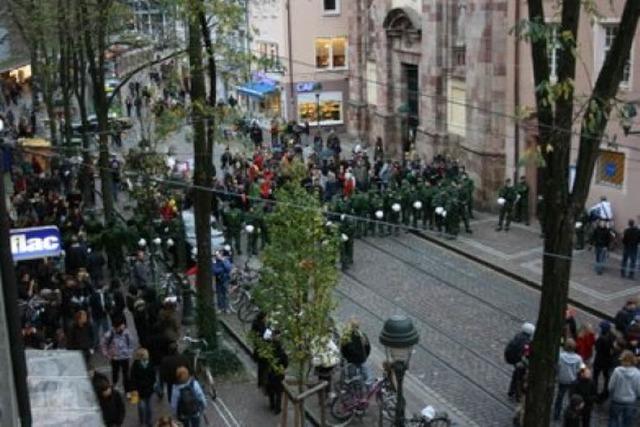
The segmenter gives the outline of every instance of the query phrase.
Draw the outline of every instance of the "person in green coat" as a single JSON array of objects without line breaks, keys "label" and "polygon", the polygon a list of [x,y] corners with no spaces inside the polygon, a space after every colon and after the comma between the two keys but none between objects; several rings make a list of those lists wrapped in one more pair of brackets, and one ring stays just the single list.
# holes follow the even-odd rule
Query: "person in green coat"
[{"label": "person in green coat", "polygon": [[340,239],[340,256],[342,268],[344,270],[348,269],[353,264],[354,244],[355,227],[352,219],[346,215],[342,215],[340,221],[339,227]]},{"label": "person in green coat", "polygon": [[422,228],[426,230],[428,226],[432,231],[434,227],[434,207],[433,201],[435,192],[434,188],[429,181],[422,182],[424,183],[419,183],[417,191],[420,200],[422,204],[422,211],[421,215],[422,219]]},{"label": "person in green coat", "polygon": [[441,181],[434,191],[434,195],[433,199],[435,227],[441,234],[445,225],[445,219],[446,217],[442,215],[442,212],[446,210],[445,206],[446,206],[448,199],[448,192],[446,187]]},{"label": "person in green coat", "polygon": [[259,226],[258,216],[255,212],[253,207],[249,207],[249,211],[247,211],[244,215],[245,230],[247,235],[247,255],[252,256],[250,255],[257,256],[258,254],[258,240],[260,231]]},{"label": "person in green coat", "polygon": [[515,222],[522,222],[529,226],[529,187],[526,181],[526,176],[521,176],[520,181],[516,187],[518,198],[516,203],[515,216]]},{"label": "person in green coat", "polygon": [[[375,236],[375,231],[377,227],[378,231],[378,235],[380,236],[384,235],[384,224],[380,221],[384,221],[384,200],[376,190],[373,189],[369,191],[369,230],[372,236]],[[378,218],[378,212],[382,214],[382,218]]]},{"label": "person in green coat", "polygon": [[225,239],[230,246],[234,247],[235,254],[240,255],[242,254],[241,247],[241,235],[243,219],[243,214],[241,210],[235,207],[225,211],[223,214],[224,229]]},{"label": "person in green coat", "polygon": [[475,185],[474,181],[470,178],[466,172],[463,172],[461,176],[461,192],[464,196],[465,203],[467,211],[467,216],[472,219],[474,218],[473,213],[473,197],[475,189]]},{"label": "person in green coat", "polygon": [[459,211],[460,217],[465,227],[465,232],[471,234],[472,232],[470,225],[470,217],[468,205],[469,201],[469,196],[463,188],[457,192],[458,196],[458,203],[460,208]]},{"label": "person in green coat", "polygon": [[359,192],[356,191],[351,198],[351,205],[353,209],[353,213],[357,218],[355,221],[355,238],[367,237],[368,231],[368,225],[366,221],[359,219],[362,218],[366,218],[369,213],[369,205],[368,194]]},{"label": "person in green coat", "polygon": [[455,185],[450,188],[448,193],[444,207],[445,209],[444,218],[446,235],[450,239],[456,239],[459,233],[460,229],[461,206],[459,200],[460,195]]},{"label": "person in green coat", "polygon": [[496,231],[502,231],[504,223],[504,230],[509,232],[510,225],[512,218],[514,206],[516,202],[518,194],[516,189],[512,184],[511,179],[506,179],[505,184],[499,191],[499,198],[500,210],[498,226],[497,225]]},{"label": "person in green coat", "polygon": [[414,210],[412,206],[414,201],[415,195],[414,189],[407,179],[402,181],[401,186],[399,192],[401,208],[401,212],[402,224],[408,227],[411,222],[411,215]]},{"label": "person in green coat", "polygon": [[401,199],[397,191],[393,189],[386,190],[384,197],[384,216],[386,220],[389,223],[387,231],[387,235],[391,235],[395,230],[395,234],[399,236],[400,229],[399,225],[401,216],[402,205],[401,204]]}]

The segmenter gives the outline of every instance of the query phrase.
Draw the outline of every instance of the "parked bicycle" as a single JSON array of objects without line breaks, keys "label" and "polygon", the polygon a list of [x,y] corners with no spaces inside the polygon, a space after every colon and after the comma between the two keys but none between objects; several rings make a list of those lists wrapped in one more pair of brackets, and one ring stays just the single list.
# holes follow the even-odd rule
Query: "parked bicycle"
[{"label": "parked bicycle", "polygon": [[[338,389],[337,395],[330,404],[330,411],[333,417],[341,422],[348,422],[355,416],[362,417],[366,412],[370,405],[371,398],[375,397],[380,413],[381,419],[385,418],[389,419],[392,415],[395,407],[396,395],[391,382],[386,375],[378,379],[370,386],[365,383],[364,378],[361,374],[353,375],[350,374],[343,377],[337,385]],[[344,369],[348,372],[351,365],[347,365]]]},{"label": "parked bicycle", "polygon": [[447,413],[443,412],[430,415],[425,414],[425,411],[429,408],[425,408],[421,414],[414,414],[411,419],[406,420],[405,425],[420,427],[452,427],[452,422]]},{"label": "parked bicycle", "polygon": [[186,343],[186,347],[183,352],[192,358],[192,364],[194,371],[194,375],[200,384],[204,392],[211,400],[215,400],[217,397],[214,378],[208,365],[208,344],[206,340],[202,339],[196,339],[185,335],[181,340],[182,342]]}]

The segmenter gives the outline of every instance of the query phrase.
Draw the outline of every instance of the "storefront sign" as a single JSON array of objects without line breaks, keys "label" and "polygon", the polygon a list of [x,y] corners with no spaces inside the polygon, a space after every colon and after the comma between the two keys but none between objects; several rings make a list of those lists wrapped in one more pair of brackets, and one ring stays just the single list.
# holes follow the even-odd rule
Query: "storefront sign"
[{"label": "storefront sign", "polygon": [[315,82],[301,82],[296,84],[296,89],[298,93],[310,92],[316,90],[316,88],[318,84]]},{"label": "storefront sign", "polygon": [[10,244],[14,262],[25,260],[59,256],[61,252],[61,241],[59,229],[55,226],[46,226],[42,227],[36,227],[10,230]]}]

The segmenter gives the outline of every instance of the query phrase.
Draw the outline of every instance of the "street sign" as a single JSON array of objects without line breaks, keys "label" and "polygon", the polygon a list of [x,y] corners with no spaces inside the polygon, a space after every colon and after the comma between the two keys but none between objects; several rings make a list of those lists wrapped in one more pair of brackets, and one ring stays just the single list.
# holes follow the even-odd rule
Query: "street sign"
[{"label": "street sign", "polygon": [[55,226],[45,226],[41,227],[37,227],[17,229],[12,229],[10,233],[10,244],[14,262],[25,260],[59,256],[62,249],[59,229]]}]

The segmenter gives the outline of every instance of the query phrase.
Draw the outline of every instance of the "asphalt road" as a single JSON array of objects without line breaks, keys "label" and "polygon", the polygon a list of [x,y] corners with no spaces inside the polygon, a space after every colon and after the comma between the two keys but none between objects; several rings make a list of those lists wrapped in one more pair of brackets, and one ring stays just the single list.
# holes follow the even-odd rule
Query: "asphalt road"
[{"label": "asphalt road", "polygon": [[[354,266],[344,274],[337,292],[339,303],[338,314],[343,321],[353,316],[359,319],[377,351],[383,351],[377,339],[384,320],[392,314],[404,314],[412,318],[420,334],[420,343],[416,346],[411,362],[410,371],[424,385],[434,390],[449,403],[480,426],[510,426],[515,405],[506,398],[511,369],[503,360],[503,352],[507,343],[525,321],[536,321],[539,298],[538,292],[482,266],[445,250],[413,235],[404,233],[398,237],[370,238],[357,241]],[[594,323],[598,321],[583,313],[578,313],[578,320]],[[601,425],[596,414],[594,425]]]}]

